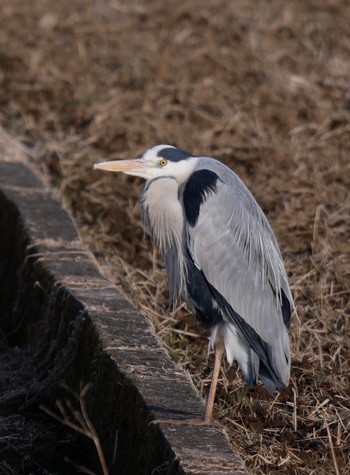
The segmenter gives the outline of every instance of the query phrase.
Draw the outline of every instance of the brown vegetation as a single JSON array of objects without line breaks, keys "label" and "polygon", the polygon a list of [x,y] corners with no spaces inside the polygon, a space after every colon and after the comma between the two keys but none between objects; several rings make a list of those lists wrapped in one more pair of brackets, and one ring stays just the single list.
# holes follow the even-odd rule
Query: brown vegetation
[{"label": "brown vegetation", "polygon": [[226,162],[244,179],[270,219],[282,249],[301,323],[294,318],[291,333],[293,357],[292,379],[289,388],[279,396],[270,395],[260,386],[255,390],[246,390],[234,368],[223,372],[217,400],[216,417],[225,424],[235,445],[253,473],[310,474],[350,473],[350,320],[350,226],[349,222],[350,202],[350,2],[325,0],[305,2],[276,0],[148,1],[36,1],[13,0],[2,6],[0,21],[0,123],[33,148],[33,155],[73,212],[85,239],[103,266],[130,299],[153,316],[155,328],[174,358],[189,372],[203,396],[207,394],[212,358],[207,356],[207,338],[183,306],[170,314],[167,309],[167,283],[162,263],[141,230],[138,201],[142,182],[124,177],[107,176],[92,170],[92,164],[101,160],[134,156],[158,143],[171,143],[196,154],[207,154]]}]

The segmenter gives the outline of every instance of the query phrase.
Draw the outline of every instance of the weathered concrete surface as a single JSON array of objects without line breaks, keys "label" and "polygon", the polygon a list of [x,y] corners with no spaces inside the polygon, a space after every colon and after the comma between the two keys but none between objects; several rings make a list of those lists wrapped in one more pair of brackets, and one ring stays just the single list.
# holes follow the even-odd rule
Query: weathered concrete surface
[{"label": "weathered concrete surface", "polygon": [[154,419],[179,419],[199,417],[203,414],[204,406],[190,380],[169,358],[155,336],[149,318],[132,306],[100,272],[88,250],[84,246],[69,215],[28,164],[24,153],[16,143],[0,129],[0,324],[5,330],[14,332],[17,339],[28,341],[37,350],[44,340],[53,360],[52,372],[56,383],[62,378],[77,388],[79,381],[94,382],[89,408],[93,422],[101,438],[112,474],[243,474],[247,472],[222,430],[216,427],[202,427],[148,424]]}]

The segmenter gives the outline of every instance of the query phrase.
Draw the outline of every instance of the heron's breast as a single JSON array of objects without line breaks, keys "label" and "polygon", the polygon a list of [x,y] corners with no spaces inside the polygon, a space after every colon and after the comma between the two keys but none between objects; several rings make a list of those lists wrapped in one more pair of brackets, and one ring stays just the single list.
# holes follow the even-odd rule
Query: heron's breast
[{"label": "heron's breast", "polygon": [[143,197],[143,206],[147,211],[147,220],[151,230],[152,237],[159,245],[162,251],[166,251],[167,248],[176,246],[179,252],[182,248],[182,239],[184,222],[184,218],[182,206],[178,198],[178,186],[176,180],[170,177],[155,179],[146,186]]}]

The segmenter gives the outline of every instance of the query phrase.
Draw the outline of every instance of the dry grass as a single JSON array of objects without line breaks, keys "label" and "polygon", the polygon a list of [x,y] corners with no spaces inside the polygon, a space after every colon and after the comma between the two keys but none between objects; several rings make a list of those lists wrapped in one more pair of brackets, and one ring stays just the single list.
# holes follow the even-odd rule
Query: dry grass
[{"label": "dry grass", "polygon": [[138,203],[141,183],[124,177],[110,177],[91,170],[94,161],[139,154],[156,143],[171,143],[195,153],[212,155],[230,165],[245,180],[267,214],[280,241],[302,325],[294,318],[291,333],[293,355],[292,384],[278,398],[259,387],[253,391],[245,389],[234,368],[223,372],[219,390],[216,417],[226,424],[233,442],[255,474],[341,474],[350,473],[350,325],[349,320],[350,302],[350,159],[350,5],[346,0],[298,2],[238,0],[188,1],[52,1],[28,2],[13,0],[4,6],[0,21],[0,122],[34,148],[32,153],[73,212],[85,238],[102,265],[129,297],[153,316],[156,329],[174,358],[189,371],[203,396],[207,393],[212,359],[206,353],[207,338],[183,306],[172,313],[167,312],[165,275],[162,263],[141,230]]},{"label": "dry grass", "polygon": [[[63,387],[73,396],[75,404],[70,399],[60,400],[56,400],[57,412],[56,412],[44,405],[40,405],[39,408],[55,420],[92,440],[96,450],[101,467],[102,475],[109,475],[109,471],[102,446],[98,435],[93,424],[92,423],[87,410],[86,399],[87,394],[91,387],[91,382],[85,385],[81,384],[79,393],[75,392],[71,388],[64,384]],[[65,461],[73,465],[79,472],[86,473],[90,475],[96,475],[96,473],[84,466],[77,464],[69,459],[69,457],[65,457]],[[77,402],[79,405],[79,409],[76,408]]]}]

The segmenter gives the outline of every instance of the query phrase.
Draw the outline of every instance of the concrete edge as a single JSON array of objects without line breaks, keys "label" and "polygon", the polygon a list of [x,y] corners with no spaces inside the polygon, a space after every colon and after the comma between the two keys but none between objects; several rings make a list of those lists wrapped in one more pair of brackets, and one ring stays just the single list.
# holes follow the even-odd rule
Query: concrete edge
[{"label": "concrete edge", "polygon": [[[107,458],[115,460],[110,473],[127,474],[149,474],[153,473],[172,474],[247,474],[242,461],[230,444],[223,430],[217,427],[178,426],[165,424],[157,425],[149,424],[152,419],[181,419],[203,415],[204,406],[189,377],[171,361],[156,337],[148,316],[134,308],[101,273],[90,253],[81,242],[78,232],[71,218],[27,160],[23,147],[0,129],[0,208],[2,216],[0,224],[10,237],[1,243],[0,251],[5,252],[14,267],[12,278],[16,280],[16,296],[10,288],[4,290],[16,304],[17,315],[7,313],[8,318],[20,318],[28,340],[35,342],[38,338],[37,325],[43,318],[50,319],[45,337],[55,341],[58,331],[68,335],[65,342],[69,341],[74,322],[83,321],[71,366],[66,371],[68,379],[77,381],[91,379],[94,385],[93,420],[105,448]],[[115,451],[116,432],[118,432],[118,445]]]}]

